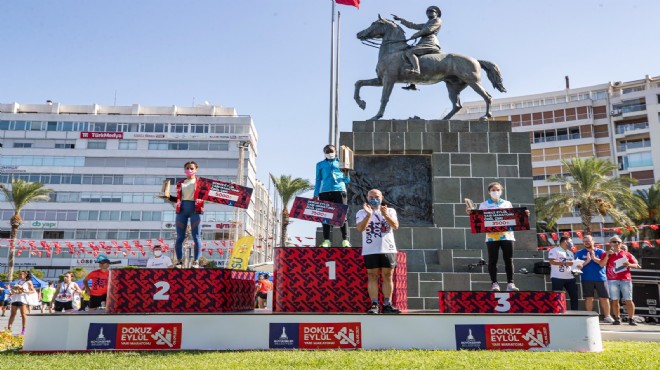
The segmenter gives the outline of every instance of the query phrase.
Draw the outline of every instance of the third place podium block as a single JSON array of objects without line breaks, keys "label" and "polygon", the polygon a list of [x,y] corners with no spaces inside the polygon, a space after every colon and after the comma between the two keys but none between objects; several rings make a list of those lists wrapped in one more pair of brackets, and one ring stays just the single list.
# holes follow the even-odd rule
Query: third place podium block
[{"label": "third place podium block", "polygon": [[566,301],[564,292],[551,291],[531,291],[509,292],[481,291],[439,291],[439,308],[441,313],[553,313],[565,313],[566,309]]},{"label": "third place podium block", "polygon": [[[365,312],[371,307],[367,289],[367,273],[361,254],[361,248],[340,248],[276,248],[275,253],[275,285],[274,312]],[[393,304],[401,310],[407,310],[407,277],[406,254],[398,251],[397,258],[397,266],[394,270],[394,281]],[[382,293],[379,298],[382,304]]]}]

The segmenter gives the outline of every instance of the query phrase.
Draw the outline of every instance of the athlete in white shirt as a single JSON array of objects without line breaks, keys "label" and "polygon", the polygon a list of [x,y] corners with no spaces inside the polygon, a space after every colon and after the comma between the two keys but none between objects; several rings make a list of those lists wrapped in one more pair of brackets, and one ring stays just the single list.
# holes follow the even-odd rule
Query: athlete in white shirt
[{"label": "athlete in white shirt", "polygon": [[576,279],[572,272],[577,265],[574,253],[571,249],[573,248],[573,243],[571,238],[563,235],[559,240],[559,246],[550,250],[548,254],[548,259],[551,266],[551,282],[553,291],[561,291],[565,288],[570,298],[570,310],[578,310],[578,295]]},{"label": "athlete in white shirt", "polygon": [[[393,231],[399,227],[396,211],[382,204],[383,196],[379,190],[373,189],[368,192],[368,203],[364,204],[362,209],[356,213],[356,229],[362,233],[362,255],[367,269],[368,279],[368,291],[372,304],[367,313],[374,314],[397,314],[401,311],[393,306],[391,301],[393,290],[393,270],[396,266],[397,253]],[[382,286],[384,301],[382,311],[379,307],[378,296],[378,285],[379,275],[382,275],[383,282]]]}]

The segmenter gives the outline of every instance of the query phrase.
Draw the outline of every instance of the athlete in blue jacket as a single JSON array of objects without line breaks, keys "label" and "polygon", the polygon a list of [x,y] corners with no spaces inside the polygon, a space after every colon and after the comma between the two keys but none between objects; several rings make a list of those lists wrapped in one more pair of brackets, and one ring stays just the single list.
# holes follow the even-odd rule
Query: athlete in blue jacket
[{"label": "athlete in blue jacket", "polygon": [[[314,194],[314,199],[318,199],[347,205],[346,183],[350,182],[350,178],[347,171],[343,172],[340,168],[336,152],[336,148],[332,145],[326,145],[323,149],[326,159],[317,163],[316,168],[316,178]],[[322,224],[324,241],[322,242],[321,247],[331,247],[330,236],[330,229],[331,225]],[[351,247],[350,243],[347,239],[347,226],[346,221],[340,228],[342,235],[342,247]]]}]

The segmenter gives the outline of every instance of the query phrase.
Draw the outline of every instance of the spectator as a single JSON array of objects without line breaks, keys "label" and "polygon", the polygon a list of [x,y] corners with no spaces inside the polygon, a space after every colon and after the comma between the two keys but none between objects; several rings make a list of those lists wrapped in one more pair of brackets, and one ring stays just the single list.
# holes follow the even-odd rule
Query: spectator
[{"label": "spectator", "polygon": [[6,283],[4,287],[0,287],[0,305],[2,308],[2,312],[1,316],[5,316],[6,311],[7,307],[10,307],[11,301],[11,288],[9,283]]},{"label": "spectator", "polygon": [[[96,258],[100,268],[91,272],[84,278],[83,282],[85,291],[87,291],[90,296],[89,303],[89,310],[95,310],[104,306],[107,298],[107,294],[109,278],[109,266],[118,262],[112,262],[104,255],[100,255]],[[91,278],[92,282],[91,288],[88,282]]]},{"label": "spectator", "polygon": [[[374,188],[368,192],[368,203],[363,204],[363,208],[356,213],[356,229],[362,233],[362,254],[367,271],[368,279],[368,292],[371,302],[371,306],[368,311],[369,314],[397,314],[402,311],[392,305],[393,283],[393,271],[396,266],[397,258],[397,253],[393,231],[399,227],[396,211],[383,204],[383,196],[380,190]],[[384,303],[381,311],[378,300],[378,293],[379,274],[382,278],[382,291],[384,298]]]},{"label": "spectator", "polygon": [[614,319],[613,325],[621,325],[620,312],[620,298],[624,301],[629,320],[629,325],[638,326],[634,320],[635,306],[632,297],[632,280],[630,268],[641,268],[634,256],[628,252],[621,250],[622,241],[619,236],[613,236],[609,242],[610,247],[607,252],[609,257],[607,261],[606,274],[607,275],[612,312]]},{"label": "spectator", "polygon": [[41,292],[42,297],[41,302],[41,313],[44,313],[44,308],[48,308],[49,313],[53,313],[53,298],[55,294],[56,290],[53,286],[53,284],[49,282],[47,286],[48,287],[43,288]]},{"label": "spectator", "polygon": [[173,266],[171,259],[167,256],[162,254],[162,245],[155,245],[153,248],[153,254],[154,256],[148,259],[146,267],[149,268],[169,268]]},{"label": "spectator", "polygon": [[28,295],[36,292],[32,283],[32,274],[28,271],[20,271],[20,280],[12,289],[12,296],[11,311],[9,320],[7,330],[11,332],[11,327],[15,318],[16,312],[20,311],[22,322],[22,329],[21,334],[24,335],[26,326],[26,313],[28,302]]},{"label": "spectator", "polygon": [[578,310],[578,296],[576,279],[572,272],[572,266],[574,265],[575,257],[572,251],[573,245],[572,238],[563,235],[559,240],[559,245],[548,252],[548,259],[551,266],[551,282],[553,291],[561,291],[565,288],[570,298],[570,310]]},{"label": "spectator", "polygon": [[73,304],[74,295],[83,293],[76,283],[72,281],[73,272],[66,272],[63,276],[63,282],[61,282],[56,290],[55,302],[54,303],[54,308],[56,312],[62,312],[71,311],[74,309]]},{"label": "spectator", "polygon": [[267,308],[266,305],[268,294],[268,292],[272,290],[272,286],[274,285],[270,282],[268,273],[262,275],[260,275],[260,279],[257,288],[257,294],[258,304],[259,308]]},{"label": "spectator", "polygon": [[604,250],[594,247],[593,237],[590,235],[585,235],[583,241],[585,248],[579,251],[575,255],[576,259],[584,261],[581,267],[582,273],[581,281],[582,295],[585,300],[585,309],[588,311],[593,311],[594,293],[597,292],[599,300],[601,311],[604,317],[604,322],[613,323],[614,321],[610,314],[609,293],[607,288],[606,263],[607,265],[608,255]]}]

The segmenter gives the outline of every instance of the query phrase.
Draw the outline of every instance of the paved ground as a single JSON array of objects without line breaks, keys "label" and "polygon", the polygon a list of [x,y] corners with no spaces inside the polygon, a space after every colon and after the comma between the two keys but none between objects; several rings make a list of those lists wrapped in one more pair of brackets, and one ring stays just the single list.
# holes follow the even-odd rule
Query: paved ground
[{"label": "paved ground", "polygon": [[[601,322],[600,326],[602,338],[604,340],[648,341],[660,342],[660,325],[656,324],[640,324],[637,326],[631,326],[626,323],[622,323],[622,325],[614,325]],[[17,315],[12,328],[12,332],[15,334],[20,334],[22,328],[20,315]],[[7,327],[9,315],[9,309],[5,316],[0,318],[0,327],[4,329]],[[27,325],[29,328],[30,317],[28,314],[27,321]],[[34,314],[39,314],[37,310]]]}]

